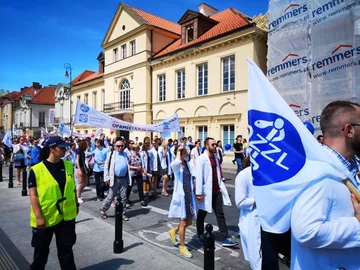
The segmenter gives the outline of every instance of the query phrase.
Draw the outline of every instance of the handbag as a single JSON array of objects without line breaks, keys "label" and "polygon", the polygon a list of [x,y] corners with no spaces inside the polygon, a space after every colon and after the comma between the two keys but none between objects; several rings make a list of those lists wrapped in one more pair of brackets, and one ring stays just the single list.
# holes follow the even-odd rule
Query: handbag
[{"label": "handbag", "polygon": [[14,155],[14,159],[13,157],[14,162],[18,161],[22,161],[20,160],[24,159],[24,154],[21,152],[16,153]]},{"label": "handbag", "polygon": [[88,164],[89,168],[89,169],[93,169],[95,160],[94,156],[92,155],[93,156],[89,156],[87,159]]}]

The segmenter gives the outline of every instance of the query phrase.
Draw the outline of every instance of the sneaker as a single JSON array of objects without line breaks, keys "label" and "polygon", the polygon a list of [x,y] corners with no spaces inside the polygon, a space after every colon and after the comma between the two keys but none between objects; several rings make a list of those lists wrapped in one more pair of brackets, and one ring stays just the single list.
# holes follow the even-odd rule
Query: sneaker
[{"label": "sneaker", "polygon": [[141,206],[147,206],[147,203],[145,201],[141,201]]},{"label": "sneaker", "polygon": [[131,206],[131,204],[126,203],[126,208],[130,208]]},{"label": "sneaker", "polygon": [[174,246],[178,246],[179,244],[176,238],[176,231],[174,229],[170,229],[169,232],[170,238]]},{"label": "sneaker", "polygon": [[192,254],[190,253],[186,247],[187,246],[180,246],[180,254],[184,255],[186,258],[192,258]]},{"label": "sneaker", "polygon": [[239,242],[234,241],[234,238],[232,237],[227,237],[226,239],[222,240],[222,246],[225,247],[233,247],[239,244],[237,243]]},{"label": "sneaker", "polygon": [[201,244],[203,245],[204,243],[204,235],[202,234],[203,235],[198,235],[198,239]]},{"label": "sneaker", "polygon": [[78,199],[78,203],[81,204],[84,202],[80,196]]}]

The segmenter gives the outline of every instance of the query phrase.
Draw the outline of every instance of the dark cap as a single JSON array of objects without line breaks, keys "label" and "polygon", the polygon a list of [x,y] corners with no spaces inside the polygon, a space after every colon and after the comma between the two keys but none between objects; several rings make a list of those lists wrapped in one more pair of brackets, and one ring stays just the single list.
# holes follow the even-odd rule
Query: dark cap
[{"label": "dark cap", "polygon": [[50,137],[47,142],[46,141],[45,147],[65,147],[70,146],[70,144],[65,142],[66,141],[62,138],[58,136],[53,136],[55,137]]}]

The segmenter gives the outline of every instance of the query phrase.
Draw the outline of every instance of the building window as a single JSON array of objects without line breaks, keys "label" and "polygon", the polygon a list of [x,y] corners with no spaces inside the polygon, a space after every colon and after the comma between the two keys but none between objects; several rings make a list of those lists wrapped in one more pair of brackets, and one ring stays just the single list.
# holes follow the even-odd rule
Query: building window
[{"label": "building window", "polygon": [[88,130],[84,130],[84,133],[87,134],[88,134]]},{"label": "building window", "polygon": [[222,72],[223,76],[222,80],[223,84],[222,90],[223,88],[223,92],[231,91],[235,90],[235,57],[234,55],[226,58],[224,58],[222,60],[222,68],[223,66]]},{"label": "building window", "polygon": [[97,92],[93,92],[92,102],[92,106],[95,110],[96,109],[97,99]]},{"label": "building window", "polygon": [[39,112],[39,127],[45,127],[45,112]]},{"label": "building window", "polygon": [[177,98],[180,99],[185,98],[185,69],[183,69],[176,72],[177,76]]},{"label": "building window", "polygon": [[130,85],[128,80],[126,79],[122,81],[120,87],[120,109],[122,110],[126,110],[130,108]]},{"label": "building window", "polygon": [[234,125],[225,125],[223,126],[222,127],[222,138],[223,146],[227,145],[225,144],[230,144],[232,146],[235,140],[235,130]]},{"label": "building window", "polygon": [[88,94],[85,94],[84,97],[84,103],[88,105]]},{"label": "building window", "polygon": [[191,42],[194,38],[194,25],[190,25],[186,27],[186,42]]},{"label": "building window", "polygon": [[104,110],[105,98],[105,89],[102,89],[101,92],[101,100],[102,108],[100,109]]},{"label": "building window", "polygon": [[81,95],[77,96],[77,100],[81,101],[79,100],[81,100],[81,96],[79,96]]},{"label": "building window", "polygon": [[201,140],[202,143],[208,136],[207,133],[208,135],[208,127],[206,126],[198,126],[197,129],[198,133],[198,137],[197,138]]},{"label": "building window", "polygon": [[186,127],[182,126],[181,125],[180,130],[177,134],[177,139],[179,140],[185,136],[185,128]]},{"label": "building window", "polygon": [[131,52],[130,50],[131,57],[132,56],[136,54],[136,42],[137,41],[134,40],[130,41],[130,48]]},{"label": "building window", "polygon": [[159,97],[159,101],[166,101],[166,75],[164,74],[158,76],[158,87]]},{"label": "building window", "polygon": [[127,49],[126,44],[125,44],[121,46],[122,58],[123,59],[125,59],[127,56]]},{"label": "building window", "polygon": [[205,63],[197,66],[198,74],[198,94],[199,96],[208,94],[208,67],[207,63]]},{"label": "building window", "polygon": [[113,62],[115,62],[119,60],[119,57],[118,48],[114,48],[113,51]]}]

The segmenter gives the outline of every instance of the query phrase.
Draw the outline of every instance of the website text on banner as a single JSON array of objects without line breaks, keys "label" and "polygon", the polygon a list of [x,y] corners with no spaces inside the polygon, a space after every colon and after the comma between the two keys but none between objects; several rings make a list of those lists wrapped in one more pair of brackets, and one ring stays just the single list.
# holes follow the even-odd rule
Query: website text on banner
[{"label": "website text on banner", "polygon": [[171,132],[180,132],[180,127],[177,113],[171,117],[161,122],[156,124],[144,125],[135,124],[123,121],[107,115],[95,109],[94,109],[78,100],[77,102],[75,114],[74,119],[74,124],[78,124],[96,127],[112,129],[117,130],[136,131],[151,132],[163,132],[164,123],[169,122],[169,128]]},{"label": "website text on banner", "polygon": [[325,105],[334,100],[345,100],[360,103],[360,1],[350,0],[307,0],[285,1],[269,0],[268,68],[267,75],[274,86],[301,120],[310,122],[314,125],[316,133],[320,133],[319,121],[321,112]]},{"label": "website text on banner", "polygon": [[[63,123],[60,123],[59,127],[58,132],[63,134],[64,135],[76,137],[81,138],[86,138],[90,136],[90,134],[81,134],[73,131],[72,133],[70,129],[71,128],[66,127]],[[103,133],[103,129],[98,129],[93,133],[94,137],[94,138],[98,137]]]},{"label": "website text on banner", "polygon": [[248,59],[249,73],[248,112],[249,144],[252,172],[257,209],[263,230],[274,233],[285,233],[290,227],[290,221],[292,208],[297,196],[309,185],[326,178],[342,182],[343,179],[347,178],[356,183],[356,181],[338,158],[321,146],[296,115],[253,61]]}]

